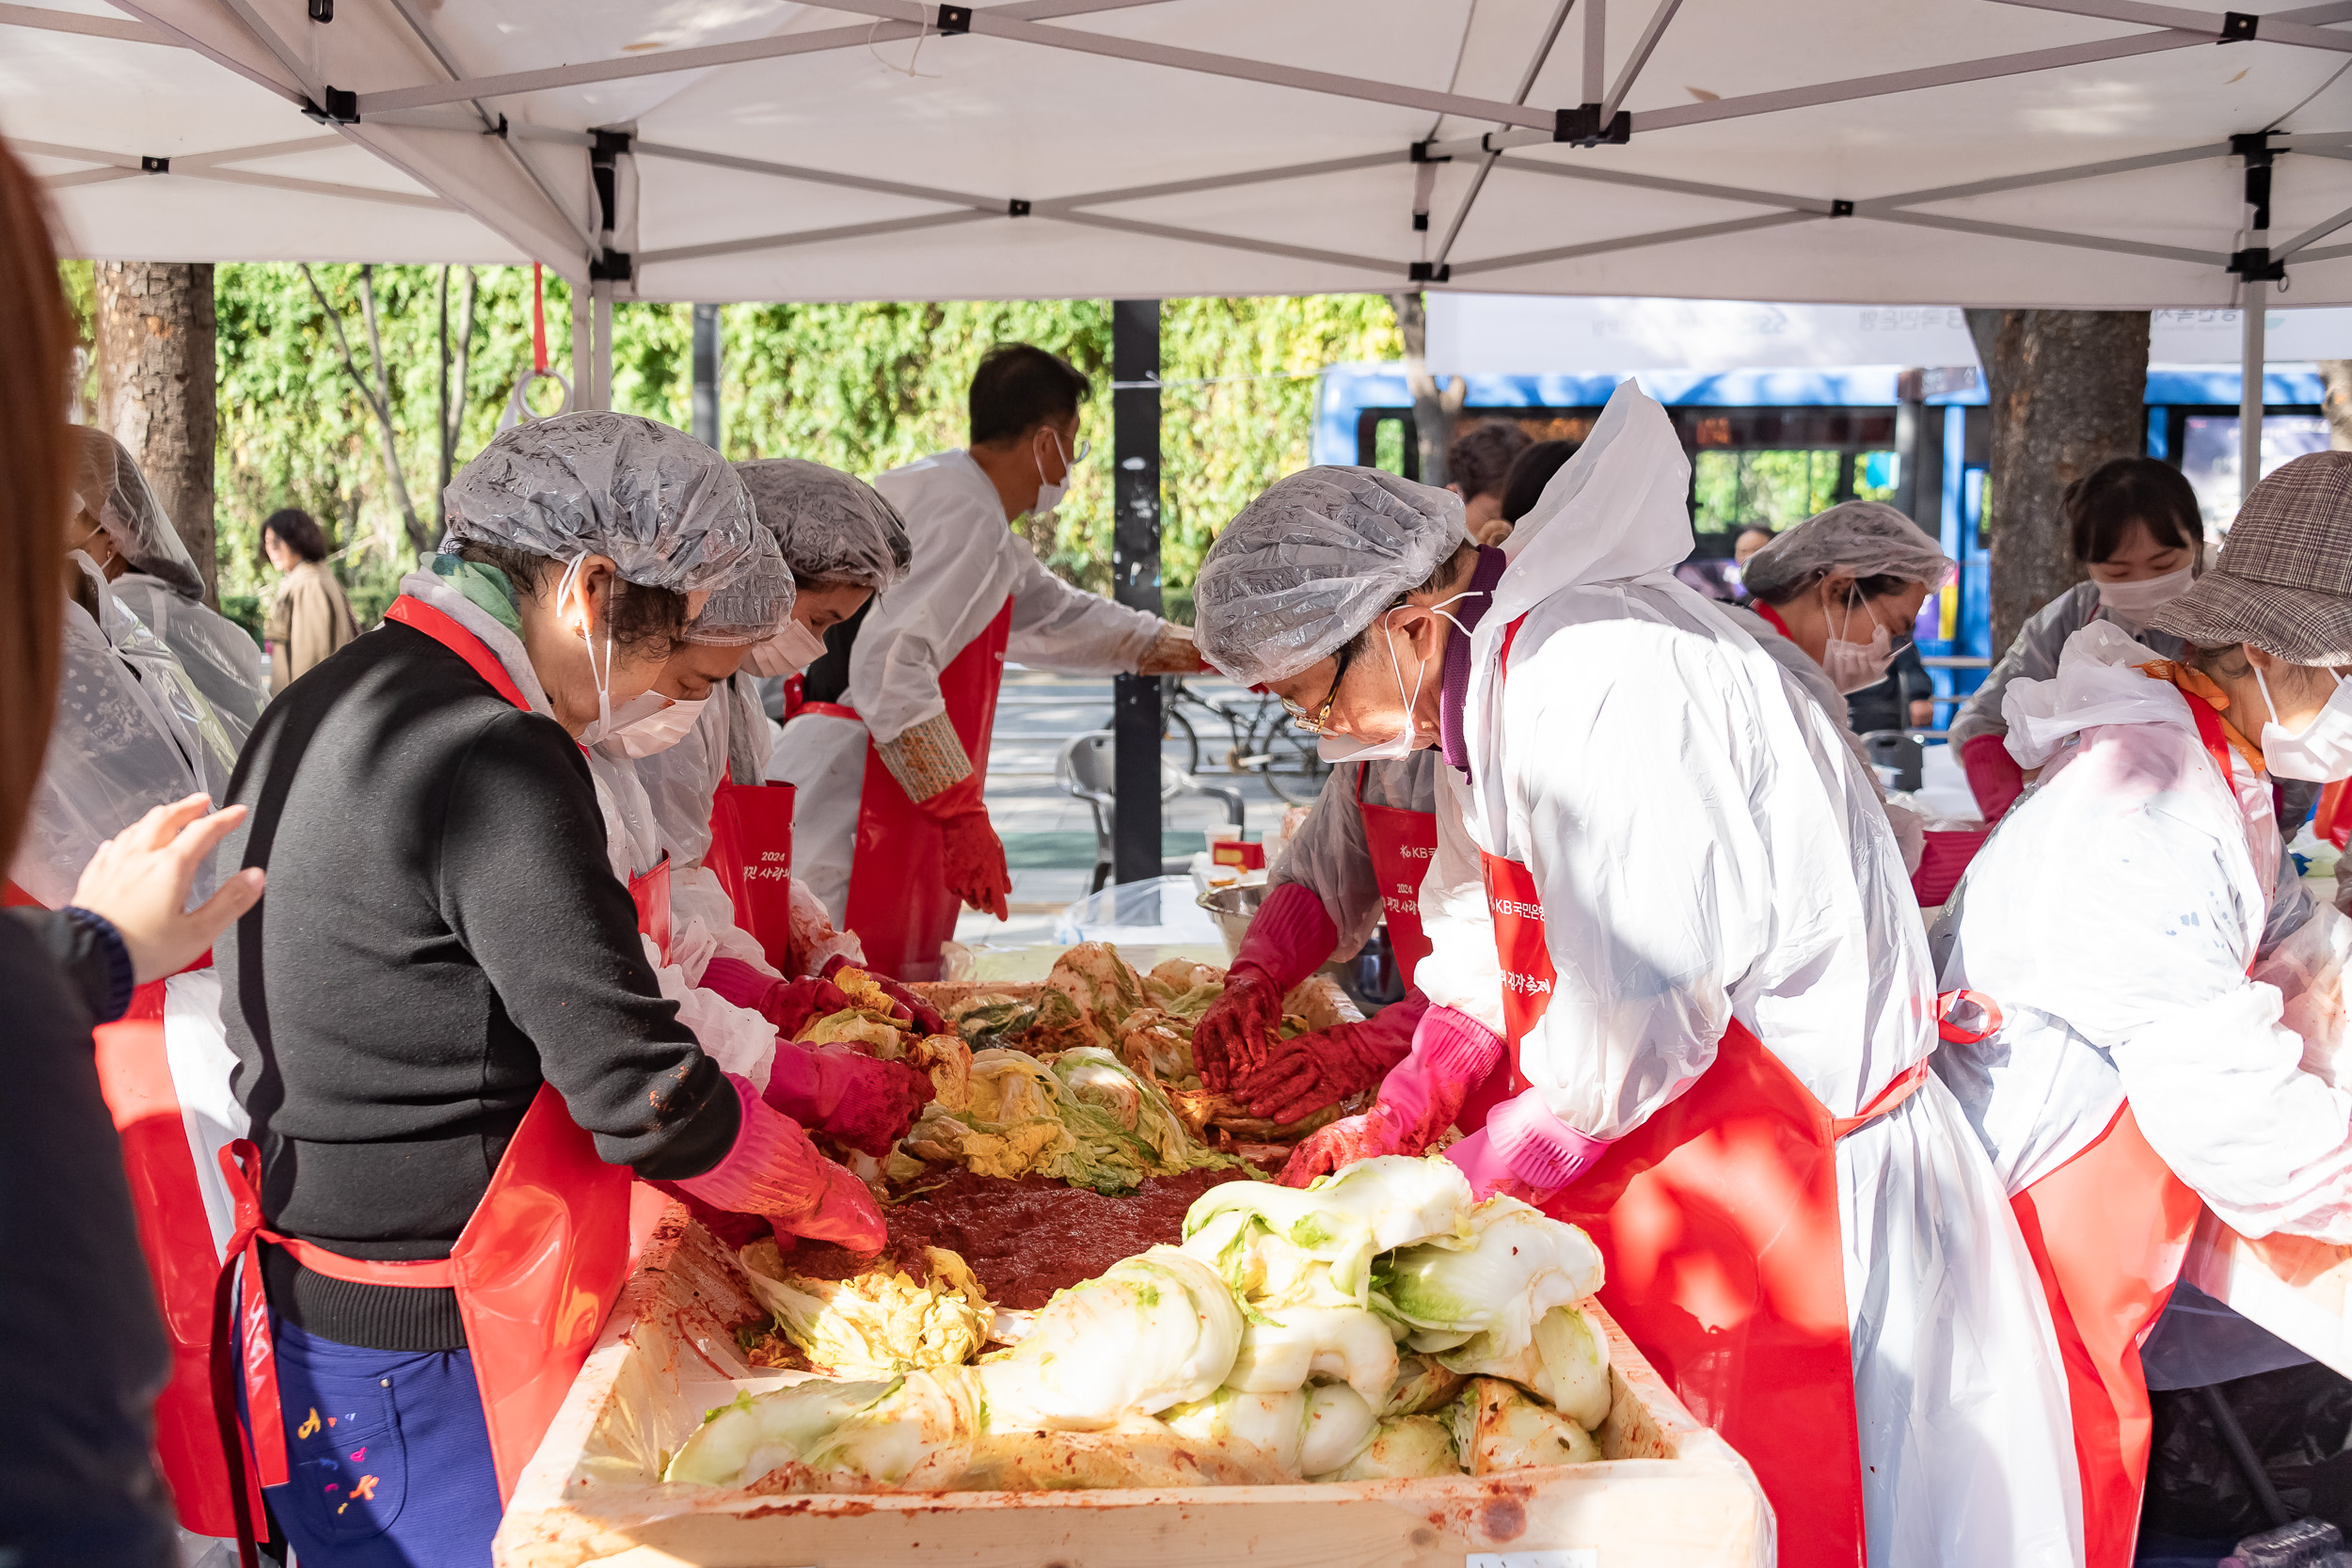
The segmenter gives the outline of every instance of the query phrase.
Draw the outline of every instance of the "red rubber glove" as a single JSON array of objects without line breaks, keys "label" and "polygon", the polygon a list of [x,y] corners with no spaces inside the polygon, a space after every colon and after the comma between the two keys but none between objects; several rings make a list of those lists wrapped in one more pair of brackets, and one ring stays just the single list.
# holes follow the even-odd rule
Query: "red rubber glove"
[{"label": "red rubber glove", "polygon": [[763,1214],[776,1231],[834,1242],[857,1252],[878,1250],[886,1239],[884,1221],[870,1193],[851,1173],[820,1155],[796,1122],[767,1105],[746,1079],[728,1074],[741,1107],[741,1123],[731,1149],[709,1172],[674,1183],[681,1192],[726,1212]]},{"label": "red rubber glove", "polygon": [[1367,1021],[1339,1025],[1276,1045],[1276,1054],[1241,1078],[1234,1091],[1255,1116],[1281,1123],[1295,1122],[1356,1092],[1375,1086],[1407,1055],[1417,1025],[1430,1004],[1417,988]]},{"label": "red rubber glove", "polygon": [[759,1013],[778,1027],[780,1039],[794,1039],[812,1020],[852,1007],[851,1000],[829,980],[818,978],[782,980],[762,973],[742,960],[722,956],[709,959],[700,984],[729,1003]]},{"label": "red rubber glove", "polygon": [[968,907],[1007,921],[1010,881],[1003,846],[991,824],[981,799],[982,776],[977,773],[914,804],[939,824],[942,832],[942,861],[945,884]]},{"label": "red rubber glove", "polygon": [[1277,1047],[1283,998],[1330,954],[1339,937],[1318,896],[1304,884],[1286,882],[1274,887],[1257,911],[1226,978],[1224,993],[1203,1013],[1194,1031],[1194,1061],[1206,1087],[1222,1092],[1268,1059]]},{"label": "red rubber glove", "polygon": [[899,982],[853,963],[845,953],[828,960],[819,974],[830,982],[842,968],[860,968],[878,988],[896,1004],[902,1015],[925,1035],[950,1035],[956,1033],[943,1015]]},{"label": "red rubber glove", "polygon": [[762,1098],[768,1105],[805,1127],[813,1127],[875,1159],[884,1158],[934,1094],[929,1076],[902,1063],[867,1056],[846,1046],[813,1046],[780,1039]]},{"label": "red rubber glove", "polygon": [[1340,1119],[1311,1134],[1296,1148],[1278,1179],[1283,1185],[1300,1187],[1359,1160],[1382,1155],[1420,1156],[1454,1123],[1467,1098],[1504,1061],[1503,1038],[1452,1007],[1432,1006],[1421,1017],[1407,1058],[1387,1075],[1374,1107],[1362,1116]]},{"label": "red rubber glove", "polygon": [[1987,825],[1996,824],[2021,796],[2026,784],[2023,768],[2007,750],[2004,736],[1987,735],[1970,737],[1961,748],[1961,764]]}]

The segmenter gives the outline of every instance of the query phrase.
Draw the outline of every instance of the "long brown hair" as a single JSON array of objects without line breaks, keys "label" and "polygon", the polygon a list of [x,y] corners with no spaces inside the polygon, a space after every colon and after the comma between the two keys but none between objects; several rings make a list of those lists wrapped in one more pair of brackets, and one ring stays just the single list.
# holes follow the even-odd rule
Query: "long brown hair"
[{"label": "long brown hair", "polygon": [[42,194],[4,141],[0,141],[0,866],[11,860],[39,778],[55,706],[61,659],[62,580],[70,448],[64,413],[72,337]]}]

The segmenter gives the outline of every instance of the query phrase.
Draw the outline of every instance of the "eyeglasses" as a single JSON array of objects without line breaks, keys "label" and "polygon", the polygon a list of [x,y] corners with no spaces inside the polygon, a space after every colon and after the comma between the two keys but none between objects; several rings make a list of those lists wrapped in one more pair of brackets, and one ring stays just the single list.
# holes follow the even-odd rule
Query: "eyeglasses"
[{"label": "eyeglasses", "polygon": [[1287,697],[1277,697],[1295,726],[1320,737],[1327,734],[1326,726],[1340,686],[1354,656],[1356,642],[1352,639],[1339,653],[1334,673],[1327,695],[1318,708],[1311,714],[1307,708]]}]

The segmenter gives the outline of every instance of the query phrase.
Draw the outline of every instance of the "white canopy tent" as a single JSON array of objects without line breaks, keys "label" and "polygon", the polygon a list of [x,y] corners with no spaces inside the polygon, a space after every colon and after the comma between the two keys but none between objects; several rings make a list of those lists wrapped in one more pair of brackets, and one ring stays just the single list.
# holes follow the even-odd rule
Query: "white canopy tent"
[{"label": "white canopy tent", "polygon": [[[1461,287],[1505,292],[2108,308],[2256,304],[2284,286],[2296,305],[2352,301],[2352,2],[2220,13],[2126,0],[1027,0],[964,8],[896,0],[124,0],[151,29],[206,53],[286,106],[246,95],[257,128],[227,136],[203,94],[175,122],[184,147],[200,126],[210,168],[177,154],[171,177],[336,160],[334,182],[438,197],[502,243],[614,300],[1134,296]],[[101,221],[150,133],[94,61],[138,46],[116,25],[47,35],[52,59],[8,82],[0,122],[38,155],[80,147],[93,185],[60,192],[86,246],[167,255],[206,226],[151,198],[138,221]],[[290,253],[450,258],[466,245],[437,208],[396,212],[383,239],[311,201],[312,228]],[[305,120],[303,111],[383,160],[366,177]],[[610,391],[596,344],[575,341],[592,404]],[[2259,361],[2261,309],[2246,311],[2248,354]],[[214,220],[212,253],[249,255]]]},{"label": "white canopy tent", "polygon": [[[2352,302],[2352,32],[2346,2],[2217,13],[2133,0],[1810,0],[1802,8],[1718,0],[1025,0],[963,8],[898,0],[672,0],[656,8],[621,0],[126,0],[123,6],[371,149],[521,250],[612,299],[808,299],[1252,293],[1462,286],[1485,291],[2068,307],[2258,306],[2283,285],[2297,304]],[[587,347],[590,404],[609,391],[596,348]],[[2259,362],[2262,309],[2246,311],[2248,357]]]},{"label": "white canopy tent", "polygon": [[529,260],[512,242],[331,128],[307,121],[279,96],[216,66],[177,40],[94,0],[51,0],[40,7],[0,4],[0,132],[45,183],[60,218],[63,246],[77,256],[171,261],[516,261]]}]

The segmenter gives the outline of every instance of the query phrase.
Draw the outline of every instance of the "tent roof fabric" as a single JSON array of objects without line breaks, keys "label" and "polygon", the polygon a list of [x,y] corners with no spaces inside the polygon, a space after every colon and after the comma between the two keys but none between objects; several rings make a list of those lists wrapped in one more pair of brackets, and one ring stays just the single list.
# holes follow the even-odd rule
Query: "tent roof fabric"
[{"label": "tent roof fabric", "polygon": [[[213,57],[217,119],[158,95],[128,135],[102,135],[119,95],[86,91],[77,130],[56,78],[134,51],[195,71],[187,51],[92,33],[43,33],[46,67],[0,66],[0,130],[27,140],[129,155],[201,128],[201,148],[316,143],[232,166],[439,200],[428,209],[247,183],[237,203],[294,202],[311,221],[272,210],[241,242],[288,254],[346,254],[344,207],[406,240],[370,258],[541,259],[577,281],[601,261],[615,298],[771,300],[1192,295],[1446,288],[1496,292],[2122,308],[2233,304],[2232,253],[2266,243],[2300,306],[2352,300],[2352,4],[2263,6],[2249,40],[2236,15],[2127,0],[1010,0],[961,8],[898,0],[676,0],[652,10],[632,0],[335,0],[331,22],[311,21],[309,0],[123,0],[143,25]],[[58,192],[84,244],[162,255],[210,231],[126,174]],[[2270,228],[2249,235],[2241,136],[2271,130]],[[1622,106],[1622,144],[1556,140],[1608,128]],[[357,120],[324,128],[301,117],[303,102]]]}]

